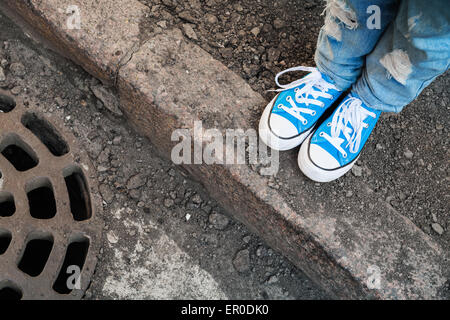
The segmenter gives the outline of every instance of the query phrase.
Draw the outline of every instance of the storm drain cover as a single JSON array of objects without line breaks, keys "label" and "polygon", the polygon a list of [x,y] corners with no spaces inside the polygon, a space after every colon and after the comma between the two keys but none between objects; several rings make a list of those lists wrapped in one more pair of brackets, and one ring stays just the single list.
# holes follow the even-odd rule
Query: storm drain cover
[{"label": "storm drain cover", "polygon": [[74,136],[54,126],[57,121],[47,118],[31,107],[25,107],[20,101],[16,101],[4,92],[0,92],[0,299],[80,299],[89,285],[97,260],[97,255],[101,245],[101,235],[103,228],[101,217],[102,206],[99,200],[95,179],[89,177],[95,174],[85,152],[78,148]]}]

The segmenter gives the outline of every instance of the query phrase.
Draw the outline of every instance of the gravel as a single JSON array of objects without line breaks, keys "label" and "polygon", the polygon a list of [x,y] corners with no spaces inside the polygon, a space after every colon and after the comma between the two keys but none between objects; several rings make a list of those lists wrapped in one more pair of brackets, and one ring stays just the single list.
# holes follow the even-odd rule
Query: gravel
[{"label": "gravel", "polygon": [[218,213],[214,213],[209,216],[209,221],[212,226],[216,229],[219,230],[223,230],[228,226],[229,222],[229,220],[227,216]]},{"label": "gravel", "polygon": [[[297,178],[300,172],[287,173],[280,170],[275,182],[270,182],[270,186],[280,191],[298,212],[302,212],[302,207],[297,207],[296,189],[319,198],[328,197],[336,210],[349,210],[348,201],[355,201],[355,197],[362,203],[372,206],[380,199],[392,198],[390,202],[397,211],[412,221],[446,249],[450,246],[450,232],[446,231],[450,223],[450,178],[449,145],[450,141],[449,92],[450,79],[447,72],[435,81],[412,103],[400,115],[383,113],[352,173],[334,182],[318,186],[310,182],[300,183]],[[273,92],[266,91],[275,87],[274,78],[277,73],[287,68],[299,65],[314,66],[314,54],[319,31],[323,24],[324,1],[314,0],[297,1],[291,0],[261,1],[177,0],[166,1],[152,0],[139,0],[149,7],[149,23],[165,20],[168,28],[175,27],[182,29],[183,20],[179,15],[189,13],[193,27],[198,39],[193,41],[238,74],[269,101],[273,98]],[[374,193],[362,200],[355,179],[360,179]],[[287,161],[295,161],[297,150],[281,153],[280,163]],[[444,231],[438,234],[431,226],[433,214]],[[302,74],[293,74],[280,81],[288,82],[299,78]],[[343,196],[338,190],[345,190]]]},{"label": "gravel", "polygon": [[[128,218],[141,223],[151,236],[156,232],[145,223],[152,222],[165,232],[187,253],[198,260],[198,265],[209,272],[230,298],[327,298],[325,294],[286,260],[272,251],[242,225],[228,217],[227,213],[194,182],[187,179],[184,172],[156,156],[156,151],[144,140],[127,127],[119,112],[114,108],[116,95],[77,67],[34,44],[7,20],[0,17],[0,87],[6,88],[28,100],[40,103],[47,113],[66,119],[67,128],[75,134],[86,147],[96,167],[107,218],[122,208]],[[301,185],[302,190],[319,198],[328,197],[337,211],[348,210],[349,202],[372,207],[378,200],[387,201],[399,212],[412,221],[445,249],[450,245],[449,225],[450,221],[449,113],[449,92],[450,80],[447,74],[439,78],[399,115],[383,114],[362,155],[350,174],[332,183],[319,185],[298,181],[299,172],[281,172],[272,183],[300,213],[295,195],[298,187],[292,189],[293,182]],[[179,28],[187,37],[244,78],[253,88],[269,100],[274,94],[266,91],[274,87],[273,79],[276,73],[288,67],[299,65],[314,65],[313,58],[318,33],[323,22],[323,2],[314,0],[242,1],[237,2],[213,0],[140,0],[149,7],[149,20],[155,28]],[[114,261],[114,250],[105,243],[105,247],[94,282],[88,294],[92,299],[110,297],[103,289],[108,274],[115,274],[109,265]],[[132,251],[139,238],[130,236],[130,229],[118,220],[107,220],[107,229],[115,228],[119,239],[125,239],[124,252]],[[360,197],[355,179],[361,179],[373,193],[367,198]],[[295,150],[281,155],[281,161],[295,161]],[[147,181],[129,184],[133,177],[140,174]],[[269,290],[273,284],[282,288],[282,296]],[[224,227],[224,220],[215,214],[228,218],[228,224]],[[291,76],[284,81],[291,81],[299,76]],[[134,267],[139,267],[144,262],[135,262]],[[50,59],[50,64],[42,63],[43,59]],[[7,79],[1,80],[2,69]],[[277,281],[269,280],[276,275]]]},{"label": "gravel", "polygon": [[250,270],[250,254],[249,250],[245,249],[240,251],[236,254],[236,256],[233,261],[233,264],[236,270],[241,273],[245,272]]},{"label": "gravel", "polygon": [[[257,257],[252,253],[259,247],[267,248],[260,238],[251,235],[247,228],[231,218],[225,210],[213,200],[201,186],[188,178],[185,173],[170,162],[159,157],[151,144],[128,127],[124,118],[111,105],[116,106],[117,97],[113,91],[102,86],[98,81],[70,62],[43,48],[42,44],[33,42],[6,18],[0,14],[0,59],[6,78],[0,85],[6,89],[13,89],[28,104],[38,104],[43,113],[60,119],[86,149],[97,171],[91,174],[99,183],[99,191],[103,200],[106,234],[97,269],[86,297],[91,299],[132,298],[184,298],[203,299],[224,296],[233,299],[321,299],[329,297],[288,261],[278,254],[271,256],[264,254]],[[267,272],[280,274],[278,283],[266,284]],[[239,270],[247,270],[251,264],[251,272],[239,273],[234,266],[235,256],[240,256]]]}]

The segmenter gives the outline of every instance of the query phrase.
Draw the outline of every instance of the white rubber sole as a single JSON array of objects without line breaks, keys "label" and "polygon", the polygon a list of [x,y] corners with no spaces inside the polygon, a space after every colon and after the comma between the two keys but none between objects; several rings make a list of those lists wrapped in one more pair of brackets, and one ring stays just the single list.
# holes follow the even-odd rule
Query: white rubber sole
[{"label": "white rubber sole", "polygon": [[298,156],[298,164],[301,171],[309,178],[314,181],[319,182],[330,182],[339,178],[346,174],[353,166],[356,162],[358,160],[359,156],[354,160],[350,163],[344,167],[333,170],[325,170],[318,167],[312,162],[308,156],[308,146],[310,142],[311,137],[301,146]]},{"label": "white rubber sole", "polygon": [[292,149],[300,145],[308,136],[311,132],[312,128],[298,136],[294,138],[290,139],[283,139],[273,134],[269,127],[269,118],[273,105],[275,101],[278,96],[276,96],[266,107],[260,120],[259,125],[259,135],[261,139],[266,145],[275,150],[284,151]]}]

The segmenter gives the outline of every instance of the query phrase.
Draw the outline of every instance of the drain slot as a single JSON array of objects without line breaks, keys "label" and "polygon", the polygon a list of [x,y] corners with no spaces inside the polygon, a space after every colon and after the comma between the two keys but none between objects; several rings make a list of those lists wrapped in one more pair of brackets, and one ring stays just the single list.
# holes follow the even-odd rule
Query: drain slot
[{"label": "drain slot", "polygon": [[71,174],[65,177],[66,186],[68,191],[70,202],[71,211],[73,216],[74,220],[78,221],[82,221],[90,219],[92,215],[91,202],[88,187],[85,178],[80,169],[75,168]]},{"label": "drain slot", "polygon": [[30,240],[27,244],[21,260],[18,265],[18,268],[25,273],[33,277],[39,276],[44,269],[47,262],[53,247],[53,236],[48,236],[44,238]]},{"label": "drain slot", "polygon": [[53,189],[50,182],[45,179],[42,184],[43,185],[33,189],[27,193],[29,205],[30,212],[31,216],[37,219],[50,219],[55,216],[57,211],[55,198],[54,194]]},{"label": "drain slot", "polygon": [[88,251],[90,243],[89,239],[83,236],[83,237],[69,244],[66,253],[64,261],[57,279],[53,285],[53,289],[57,292],[61,294],[68,294],[72,292],[67,283],[68,278],[73,274],[68,272],[68,268],[71,266],[77,266],[81,272],[84,266]]},{"label": "drain slot", "polygon": [[69,152],[69,147],[65,141],[54,127],[47,121],[36,114],[32,113],[27,113],[22,116],[21,121],[23,125],[33,133],[48,149],[54,156],[63,156]]},{"label": "drain slot", "polygon": [[10,112],[14,109],[16,105],[15,101],[11,97],[1,94],[0,95],[0,113],[6,113]]},{"label": "drain slot", "polygon": [[9,193],[5,192],[0,192],[0,217],[8,217],[12,216],[15,212],[16,208],[13,195]]},{"label": "drain slot", "polygon": [[24,148],[18,144],[11,144],[2,149],[1,153],[16,169],[21,172],[26,171],[35,167],[38,165],[38,161],[36,157],[31,155],[30,153],[25,150],[27,148]]},{"label": "drain slot", "polygon": [[2,285],[1,283],[0,286],[0,300],[3,301],[7,300],[10,301],[14,301],[21,300],[22,298],[22,291],[15,285],[12,282],[8,281]]},{"label": "drain slot", "polygon": [[0,229],[0,255],[4,254],[7,250],[11,242],[12,238],[12,236],[10,232],[6,230]]}]

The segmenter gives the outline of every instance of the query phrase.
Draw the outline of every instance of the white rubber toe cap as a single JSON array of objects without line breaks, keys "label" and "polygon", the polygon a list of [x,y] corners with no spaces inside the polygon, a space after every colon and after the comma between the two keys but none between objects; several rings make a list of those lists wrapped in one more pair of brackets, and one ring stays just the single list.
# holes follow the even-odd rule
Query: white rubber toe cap
[{"label": "white rubber toe cap", "polygon": [[315,165],[328,170],[335,169],[339,167],[341,167],[340,166],[339,162],[324,149],[318,145],[316,144],[310,144],[309,154],[312,161]]},{"label": "white rubber toe cap", "polygon": [[295,125],[285,118],[277,114],[274,113],[270,115],[270,128],[273,133],[279,137],[284,138],[290,138],[295,136],[299,134],[299,133]]}]

